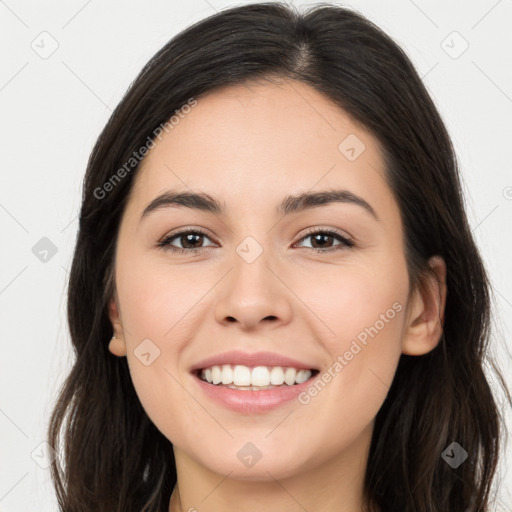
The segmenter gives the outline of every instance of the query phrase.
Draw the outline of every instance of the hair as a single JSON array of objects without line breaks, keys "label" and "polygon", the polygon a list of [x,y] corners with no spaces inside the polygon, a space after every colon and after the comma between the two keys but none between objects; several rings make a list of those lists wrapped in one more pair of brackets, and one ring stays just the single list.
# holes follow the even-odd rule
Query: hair
[{"label": "hair", "polygon": [[[484,370],[490,337],[491,303],[489,279],[467,221],[455,152],[439,113],[407,55],[389,36],[358,12],[326,3],[309,7],[302,13],[284,3],[270,2],[227,8],[188,27],[159,50],[139,73],[112,114],[92,150],[85,174],[79,225],[68,286],[67,315],[75,362],[61,389],[50,419],[47,441],[61,453],[64,470],[58,458],[50,469],[60,508],[64,512],[91,511],[166,511],[177,477],[172,444],[152,423],[142,406],[132,384],[126,358],[113,356],[107,348],[113,331],[107,306],[115,291],[114,267],[117,233],[139,164],[110,187],[108,194],[98,192],[126,163],[191,97],[197,99],[224,86],[263,80],[299,80],[323,94],[374,135],[382,146],[387,180],[400,209],[404,232],[404,246],[411,291],[423,286],[430,256],[441,255],[447,264],[447,295],[442,338],[436,348],[422,356],[401,355],[392,385],[375,421],[364,485],[365,504],[368,511],[437,512],[455,511],[488,512],[491,486],[498,465],[502,419]],[[470,456],[458,468],[451,468],[440,455],[455,440]],[[510,395],[498,368],[493,364],[510,404]]]}]

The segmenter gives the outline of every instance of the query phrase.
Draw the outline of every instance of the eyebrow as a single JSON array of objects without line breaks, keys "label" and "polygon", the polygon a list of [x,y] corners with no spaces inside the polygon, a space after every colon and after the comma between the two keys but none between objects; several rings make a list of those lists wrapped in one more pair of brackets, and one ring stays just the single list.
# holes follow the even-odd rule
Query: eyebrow
[{"label": "eyebrow", "polygon": [[[311,192],[287,196],[276,209],[276,213],[285,215],[295,213],[324,205],[335,203],[345,203],[354,204],[361,207],[377,220],[379,219],[375,211],[368,202],[359,196],[347,190],[325,190],[327,191]],[[154,211],[169,207],[184,207],[212,213],[217,215],[221,215],[225,213],[226,209],[219,201],[207,194],[202,192],[197,193],[189,192],[177,192],[170,190],[161,194],[152,200],[145,208],[141,216],[141,220]]]}]

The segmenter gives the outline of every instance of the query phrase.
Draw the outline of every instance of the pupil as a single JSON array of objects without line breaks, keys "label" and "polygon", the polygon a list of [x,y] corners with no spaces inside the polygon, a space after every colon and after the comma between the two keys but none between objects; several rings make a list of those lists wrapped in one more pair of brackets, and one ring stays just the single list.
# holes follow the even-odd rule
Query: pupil
[{"label": "pupil", "polygon": [[[319,234],[315,235],[314,235],[313,239],[315,242],[313,243],[313,247],[315,247],[315,243],[318,241],[319,237],[320,239],[331,238],[331,235]],[[325,244],[322,244],[321,242],[320,247],[324,247]]]},{"label": "pupil", "polygon": [[[190,243],[188,242],[192,242],[192,245],[194,245],[192,240],[190,240],[194,238],[199,238],[203,235],[193,234],[186,234],[185,237],[186,243],[181,245],[187,248],[191,248],[186,245]],[[193,246],[192,248],[194,248]],[[197,240],[196,241],[197,243]]]}]

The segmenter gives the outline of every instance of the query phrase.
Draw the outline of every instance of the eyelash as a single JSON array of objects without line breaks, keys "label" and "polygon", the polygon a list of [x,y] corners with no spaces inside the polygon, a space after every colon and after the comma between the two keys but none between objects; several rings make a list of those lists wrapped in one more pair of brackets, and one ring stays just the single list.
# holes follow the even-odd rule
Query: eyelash
[{"label": "eyelash", "polygon": [[[302,236],[299,240],[299,242],[306,238],[318,234],[324,234],[335,237],[342,243],[333,247],[325,249],[319,249],[311,247],[305,247],[305,249],[319,253],[325,253],[354,247],[355,243],[351,240],[345,237],[335,230],[329,229],[313,229]],[[189,249],[176,247],[170,245],[170,242],[175,239],[187,234],[196,234],[205,236],[210,238],[206,233],[198,229],[188,229],[174,234],[165,238],[157,243],[157,248],[181,254],[190,253],[198,253],[207,247]]]}]

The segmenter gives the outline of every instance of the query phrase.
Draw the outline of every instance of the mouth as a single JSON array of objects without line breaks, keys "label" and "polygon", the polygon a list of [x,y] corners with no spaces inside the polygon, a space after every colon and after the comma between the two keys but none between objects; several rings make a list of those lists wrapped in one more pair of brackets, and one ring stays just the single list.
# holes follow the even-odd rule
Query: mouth
[{"label": "mouth", "polygon": [[313,378],[319,373],[319,369],[310,369],[275,366],[251,366],[223,364],[195,370],[192,373],[200,380],[212,386],[244,391],[262,391],[277,388],[285,388],[299,385]]}]

